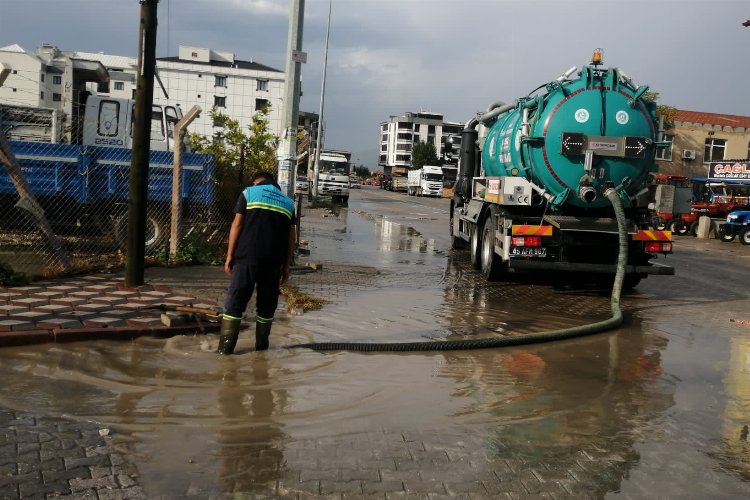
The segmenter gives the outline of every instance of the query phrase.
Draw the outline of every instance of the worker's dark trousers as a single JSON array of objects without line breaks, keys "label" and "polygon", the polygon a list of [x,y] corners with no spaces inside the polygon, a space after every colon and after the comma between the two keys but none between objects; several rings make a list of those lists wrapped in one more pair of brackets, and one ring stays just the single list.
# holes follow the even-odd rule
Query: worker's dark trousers
[{"label": "worker's dark trousers", "polygon": [[278,305],[280,276],[281,270],[279,265],[249,265],[244,261],[238,260],[233,263],[231,281],[225,301],[224,315],[235,318],[241,318],[243,315],[254,290],[257,286],[256,306],[257,315],[259,322],[267,322],[272,320],[276,309]]}]

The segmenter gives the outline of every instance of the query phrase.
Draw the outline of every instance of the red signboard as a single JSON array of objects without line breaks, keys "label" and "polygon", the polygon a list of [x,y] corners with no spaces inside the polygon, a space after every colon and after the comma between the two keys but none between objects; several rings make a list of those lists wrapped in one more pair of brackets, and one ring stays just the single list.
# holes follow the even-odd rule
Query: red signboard
[{"label": "red signboard", "polygon": [[750,161],[732,161],[728,162],[715,162],[709,163],[708,179],[734,180],[746,180],[750,181]]}]

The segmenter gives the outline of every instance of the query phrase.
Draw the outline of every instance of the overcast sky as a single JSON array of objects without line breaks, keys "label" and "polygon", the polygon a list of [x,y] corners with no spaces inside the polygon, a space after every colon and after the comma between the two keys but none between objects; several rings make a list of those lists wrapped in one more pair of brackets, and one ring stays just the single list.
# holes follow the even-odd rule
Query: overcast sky
[{"label": "overcast sky", "polygon": [[[750,100],[747,89],[750,82],[750,29],[740,24],[750,17],[750,2],[743,0],[333,0],[325,105],[326,147],[352,150],[361,161],[374,168],[379,137],[378,124],[390,116],[418,110],[442,112],[446,120],[464,122],[495,100],[510,101],[557,77],[570,67],[586,64],[594,47],[603,47],[605,65],[620,67],[638,84],[647,84],[661,96],[660,103],[689,110],[750,116]],[[160,0],[157,57],[176,55],[179,44],[208,47],[284,70],[291,0]],[[16,43],[31,51],[48,42],[62,49],[136,56],[140,4],[135,0],[0,0],[0,46]],[[300,109],[318,113],[329,0],[305,0],[303,51],[308,52],[308,63],[302,66],[303,93]]]}]

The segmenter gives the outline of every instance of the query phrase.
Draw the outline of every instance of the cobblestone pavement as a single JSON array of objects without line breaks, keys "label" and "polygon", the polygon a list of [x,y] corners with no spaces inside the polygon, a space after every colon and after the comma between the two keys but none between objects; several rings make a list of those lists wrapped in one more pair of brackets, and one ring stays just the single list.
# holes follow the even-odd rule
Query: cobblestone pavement
[{"label": "cobblestone pavement", "polygon": [[0,410],[0,499],[26,498],[33,499],[66,498],[85,499],[146,499],[145,495],[136,483],[137,472],[118,451],[114,449],[105,429],[93,424],[43,417],[7,410]]}]

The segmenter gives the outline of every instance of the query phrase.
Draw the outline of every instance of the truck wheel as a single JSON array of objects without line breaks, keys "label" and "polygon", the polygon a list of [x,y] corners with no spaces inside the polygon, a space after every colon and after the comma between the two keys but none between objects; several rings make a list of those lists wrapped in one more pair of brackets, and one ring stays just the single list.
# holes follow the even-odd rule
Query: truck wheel
[{"label": "truck wheel", "polygon": [[750,245],[750,227],[746,228],[744,228],[740,234],[740,242],[744,245]]},{"label": "truck wheel", "polygon": [[470,260],[472,265],[474,269],[481,269],[481,228],[477,225],[473,225],[470,241]]},{"label": "truck wheel", "polygon": [[693,237],[697,237],[698,222],[697,220],[692,223],[691,224],[689,228],[689,232]]},{"label": "truck wheel", "polygon": [[449,233],[451,236],[451,247],[456,250],[465,248],[466,244],[465,240],[453,234],[455,206],[452,201],[450,209],[449,224]]},{"label": "truck wheel", "polygon": [[[167,236],[168,228],[168,224],[160,222],[158,218],[147,214],[146,223],[145,254],[149,254],[161,246]],[[125,251],[127,247],[127,239],[128,217],[127,212],[114,219],[114,226],[115,238],[121,250]]]},{"label": "truck wheel", "polygon": [[482,230],[481,259],[481,269],[482,273],[488,281],[497,281],[501,276],[505,266],[500,256],[495,253],[494,245],[495,237],[495,229],[497,226],[497,216],[491,213],[485,220]]},{"label": "truck wheel", "polygon": [[667,229],[667,222],[660,218],[658,218],[654,220],[654,229],[659,231]]}]

